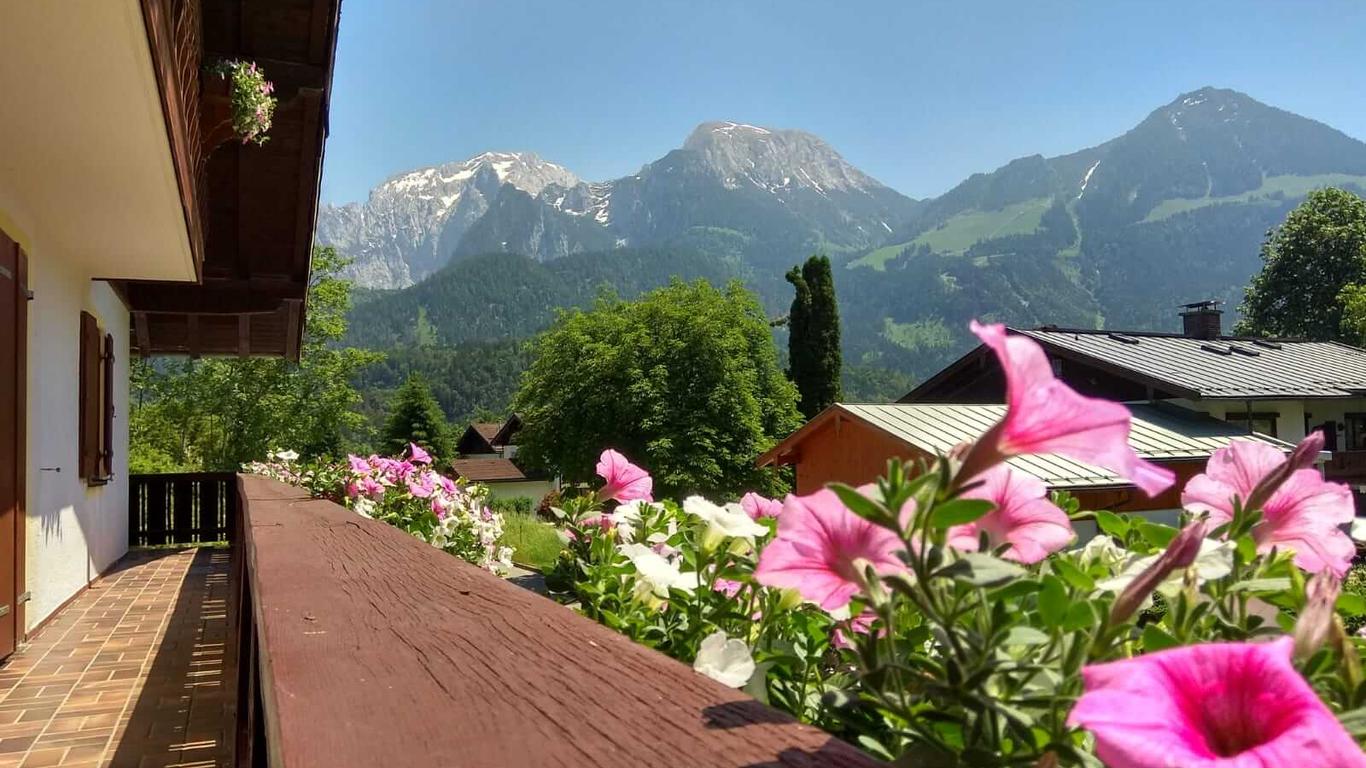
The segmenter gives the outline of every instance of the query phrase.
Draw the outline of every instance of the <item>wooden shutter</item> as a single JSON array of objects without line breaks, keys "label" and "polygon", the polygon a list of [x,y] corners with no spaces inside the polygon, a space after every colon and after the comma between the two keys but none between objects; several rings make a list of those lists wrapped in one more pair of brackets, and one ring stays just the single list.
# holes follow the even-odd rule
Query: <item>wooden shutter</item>
[{"label": "wooden shutter", "polygon": [[99,469],[101,409],[102,389],[100,385],[101,373],[101,336],[96,318],[88,312],[82,312],[80,318],[79,409],[79,476],[88,482],[96,481],[100,477]]},{"label": "wooden shutter", "polygon": [[107,333],[104,337],[104,349],[102,370],[103,394],[101,432],[102,440],[100,460],[100,474],[106,479],[113,476],[113,454],[114,446],[113,431],[114,409],[114,337]]}]

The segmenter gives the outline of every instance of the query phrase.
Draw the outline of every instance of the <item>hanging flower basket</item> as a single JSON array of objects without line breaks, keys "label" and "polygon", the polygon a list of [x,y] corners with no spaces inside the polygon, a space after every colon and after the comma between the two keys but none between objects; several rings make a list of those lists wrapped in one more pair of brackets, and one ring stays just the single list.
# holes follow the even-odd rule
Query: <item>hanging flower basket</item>
[{"label": "hanging flower basket", "polygon": [[265,144],[277,101],[273,95],[274,87],[255,62],[233,61],[221,61],[206,68],[201,93],[201,112],[204,147],[207,153],[227,141],[235,138],[243,143]]}]

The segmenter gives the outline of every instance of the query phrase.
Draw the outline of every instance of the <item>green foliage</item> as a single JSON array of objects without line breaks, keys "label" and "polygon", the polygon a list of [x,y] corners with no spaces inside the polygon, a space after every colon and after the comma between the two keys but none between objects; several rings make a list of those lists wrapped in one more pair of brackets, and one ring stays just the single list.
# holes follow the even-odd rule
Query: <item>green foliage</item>
[{"label": "green foliage", "polygon": [[794,266],[786,275],[786,280],[794,286],[794,296],[789,315],[789,374],[798,389],[800,411],[809,419],[839,400],[841,393],[841,360],[839,314],[830,261],[826,256],[818,255],[809,258],[800,268]]},{"label": "green foliage", "polygon": [[916,380],[912,377],[898,371],[867,365],[845,365],[842,370],[842,390],[846,401],[858,403],[881,403],[894,402],[914,388]]},{"label": "green foliage", "polygon": [[133,362],[131,375],[130,464],[134,471],[171,471],[236,470],[245,463],[266,458],[270,451],[292,449],[307,458],[338,458],[364,436],[365,420],[355,409],[361,397],[349,380],[365,367],[382,358],[378,353],[335,346],[345,333],[351,286],[336,276],[345,263],[332,248],[314,249],[300,362],[273,358],[184,360],[170,358]]},{"label": "green foliage", "polygon": [[426,450],[438,462],[454,458],[455,450],[450,428],[437,402],[425,377],[417,373],[411,373],[395,395],[383,431],[381,444],[384,451],[392,455],[403,455],[412,442]]},{"label": "green foliage", "polygon": [[736,282],[723,291],[701,281],[689,284],[678,281],[631,301],[603,297],[592,310],[570,310],[535,341],[535,359],[513,404],[525,421],[518,458],[561,474],[570,483],[589,479],[601,449],[610,446],[653,468],[657,487],[662,491],[731,492],[770,481],[753,466],[754,458],[799,424],[795,389],[779,370],[767,319],[756,298]]},{"label": "green foliage", "polygon": [[499,510],[499,505],[495,502],[493,507],[503,513],[503,535],[500,543],[513,549],[512,558],[514,563],[532,567],[544,572],[554,568],[564,544],[555,526],[537,519],[530,514],[519,513]]},{"label": "green foliage", "polygon": [[1242,308],[1243,319],[1239,327],[1243,332],[1279,336],[1298,336],[1316,340],[1340,340],[1351,323],[1344,327],[1344,309],[1338,298],[1349,285],[1366,283],[1366,200],[1346,190],[1328,188],[1315,191],[1286,218],[1285,222],[1270,233],[1262,249],[1263,268],[1249,286]]},{"label": "green foliage", "polygon": [[[394,393],[411,373],[419,373],[430,383],[432,392],[451,423],[459,426],[471,421],[500,421],[518,387],[522,373],[530,365],[531,355],[524,341],[503,341],[498,342],[424,346],[402,345],[387,350],[385,359],[358,372],[353,382],[365,397],[361,408],[371,423],[382,424]],[[497,414],[492,418],[482,418],[481,414]]]}]

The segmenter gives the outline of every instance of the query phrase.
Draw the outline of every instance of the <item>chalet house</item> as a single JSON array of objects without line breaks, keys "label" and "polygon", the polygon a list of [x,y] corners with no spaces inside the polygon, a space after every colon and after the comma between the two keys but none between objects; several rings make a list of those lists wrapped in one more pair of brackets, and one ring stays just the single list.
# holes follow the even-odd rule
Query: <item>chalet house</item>
[{"label": "chalet house", "polygon": [[[298,357],[339,11],[337,0],[263,3],[240,0],[45,0],[7,3],[0,9],[0,299],[0,657],[6,656],[125,554],[129,546],[128,399],[132,355],[220,355]],[[244,144],[224,131],[225,85],[204,70],[213,62],[236,59],[259,62],[274,85],[278,106],[266,145]]]},{"label": "chalet house", "polygon": [[493,498],[530,498],[534,505],[559,486],[557,481],[542,474],[524,471],[514,460],[517,448],[516,436],[522,425],[520,417],[514,413],[503,422],[477,422],[469,425],[457,443],[458,458],[450,463],[451,476],[488,486]]},{"label": "chalet house", "polygon": [[[871,482],[884,473],[889,459],[928,460],[980,435],[1005,414],[1004,404],[838,404],[831,406],[758,459],[759,466],[795,466],[797,494],[809,494],[834,481],[855,485]],[[1051,490],[1067,490],[1076,496],[1084,508],[1134,512],[1179,509],[1179,489],[1187,479],[1202,471],[1210,455],[1233,439],[1247,437],[1239,427],[1183,409],[1161,404],[1130,405],[1133,417],[1130,444],[1141,457],[1172,470],[1179,477],[1176,488],[1150,499],[1126,480],[1102,468],[1056,455],[1015,457],[1009,461],[1012,467],[1040,479]],[[1253,436],[1285,450],[1290,446],[1270,437]]]},{"label": "chalet house", "polygon": [[[1009,329],[1010,333],[1028,336],[1042,345],[1058,377],[1083,394],[1131,403],[1160,403],[1206,414],[1249,434],[1261,434],[1294,444],[1315,428],[1324,431],[1329,458],[1324,468],[1326,476],[1360,487],[1366,484],[1366,350],[1338,343],[1231,336],[1222,333],[1220,311],[1212,301],[1185,306],[1182,333],[1122,332],[1056,328]],[[1001,403],[1004,398],[1004,378],[994,355],[982,344],[901,398],[900,403]]]}]

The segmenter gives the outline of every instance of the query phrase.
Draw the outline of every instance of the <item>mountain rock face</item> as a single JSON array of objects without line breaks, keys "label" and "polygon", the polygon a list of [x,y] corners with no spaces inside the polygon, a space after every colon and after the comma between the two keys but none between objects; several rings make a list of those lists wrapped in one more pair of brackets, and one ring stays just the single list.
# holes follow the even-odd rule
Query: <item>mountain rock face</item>
[{"label": "mountain rock face", "polygon": [[444,265],[464,233],[485,214],[504,187],[535,195],[549,186],[569,187],[579,184],[579,179],[563,167],[544,161],[532,153],[487,152],[464,161],[415,170],[393,177],[374,189],[366,202],[322,207],[319,212],[318,241],[335,247],[355,260],[348,275],[364,287],[397,288],[409,285]]},{"label": "mountain rock face", "polygon": [[[395,177],[374,191],[366,203],[326,209],[320,218],[319,237],[357,258],[355,274],[363,286],[408,286],[453,261],[467,280],[477,272],[507,296],[522,283],[564,281],[543,270],[571,256],[563,266],[592,264],[593,284],[636,285],[632,275],[648,274],[655,282],[672,271],[741,277],[779,314],[792,298],[782,273],[817,250],[835,259],[846,362],[921,375],[932,373],[974,343],[965,328],[973,317],[1012,323],[1177,331],[1177,305],[1203,299],[1223,299],[1230,324],[1247,282],[1260,267],[1259,247],[1265,235],[1314,187],[1335,186],[1366,193],[1366,145],[1322,123],[1271,107],[1237,91],[1202,87],[1158,108],[1132,129],[1102,144],[1058,157],[1028,156],[967,179],[938,198],[913,202],[850,165],[822,140],[808,133],[727,122],[703,123],[677,148],[628,177],[592,184],[532,155],[491,155]],[[419,287],[390,298],[387,323],[401,329],[428,297]],[[487,337],[471,320],[435,314],[438,338],[477,341]],[[683,269],[697,256],[720,259],[721,267]],[[568,302],[548,292],[547,304]]]},{"label": "mountain rock face", "polygon": [[584,183],[563,168],[528,154],[487,153],[467,161],[414,171],[391,179],[373,191],[366,203],[324,208],[320,213],[319,241],[336,246],[355,260],[351,276],[366,287],[403,287],[423,278],[452,260],[493,252],[518,253],[545,262],[571,254],[624,247],[698,247],[741,255],[762,263],[789,259],[793,253],[821,249],[853,252],[879,244],[906,221],[916,204],[850,165],[821,139],[803,132],[718,122],[699,125],[681,147],[631,176],[603,183]]}]

